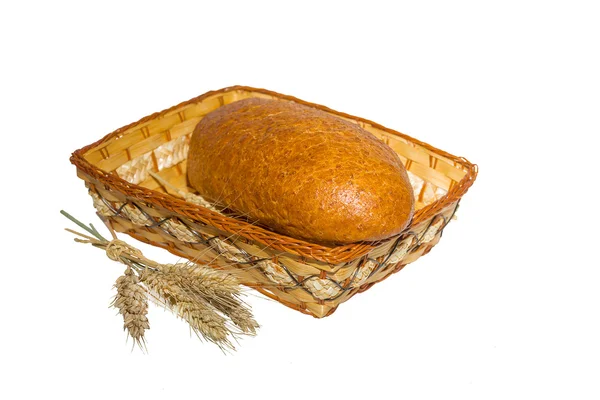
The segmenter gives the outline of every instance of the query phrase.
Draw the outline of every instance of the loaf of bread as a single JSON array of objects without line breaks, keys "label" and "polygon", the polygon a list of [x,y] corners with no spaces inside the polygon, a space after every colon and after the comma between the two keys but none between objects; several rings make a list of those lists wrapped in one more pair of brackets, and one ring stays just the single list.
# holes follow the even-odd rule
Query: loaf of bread
[{"label": "loaf of bread", "polygon": [[317,109],[289,101],[250,98],[225,105],[206,115],[197,125],[192,135],[187,164],[189,182],[205,199],[247,217],[252,221],[281,234],[323,244],[343,244],[364,241],[377,241],[399,233],[410,223],[414,209],[414,196],[405,168],[396,153],[383,142],[356,124]]}]

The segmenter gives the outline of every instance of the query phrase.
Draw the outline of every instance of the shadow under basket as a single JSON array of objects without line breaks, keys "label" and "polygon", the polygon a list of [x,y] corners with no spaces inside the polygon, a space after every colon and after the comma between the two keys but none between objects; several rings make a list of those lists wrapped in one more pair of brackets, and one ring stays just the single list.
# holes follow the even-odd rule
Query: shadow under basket
[{"label": "shadow under basket", "polygon": [[[94,143],[74,152],[70,160],[77,168],[78,176],[84,180],[99,216],[116,231],[125,233],[143,242],[166,249],[175,255],[219,267],[237,267],[243,283],[291,308],[316,317],[329,316],[342,303],[413,262],[426,253],[439,241],[443,230],[455,214],[460,198],[473,183],[477,174],[477,166],[463,158],[457,157],[405,135],[364,119],[263,89],[235,86],[207,93],[121,128]],[[295,102],[319,109],[358,124],[382,140],[398,153],[408,172],[416,199],[416,210],[411,224],[402,234],[374,243],[361,243],[329,247],[281,235],[238,218],[220,213],[185,200],[181,194],[193,193],[193,189],[187,186],[186,161],[191,133],[203,116],[224,105],[250,97],[256,97]],[[149,173],[154,172],[169,184],[164,186]]]}]

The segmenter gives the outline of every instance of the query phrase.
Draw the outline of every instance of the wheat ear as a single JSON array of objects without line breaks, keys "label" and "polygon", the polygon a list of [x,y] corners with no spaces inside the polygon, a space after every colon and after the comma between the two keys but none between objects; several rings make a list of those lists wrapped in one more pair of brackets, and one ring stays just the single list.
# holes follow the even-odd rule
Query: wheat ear
[{"label": "wheat ear", "polygon": [[145,340],[144,336],[145,330],[150,328],[147,316],[148,308],[148,293],[139,283],[139,279],[132,269],[128,267],[123,275],[119,277],[114,285],[117,291],[111,306],[119,310],[123,317],[124,323],[124,329],[133,340],[141,349],[145,349]]},{"label": "wheat ear", "polygon": [[166,274],[158,270],[145,269],[141,272],[140,281],[153,293],[156,300],[164,305],[178,316],[187,322],[194,333],[217,345],[222,349],[226,348],[235,349],[228,337],[230,332],[227,328],[225,318],[217,313],[211,306],[191,294],[186,288],[182,287],[178,279],[170,274]]},{"label": "wheat ear", "polygon": [[218,311],[228,317],[234,325],[238,327],[243,334],[255,335],[259,325],[254,319],[249,305],[240,299],[239,292],[239,283],[235,276],[223,271],[217,271],[201,265],[192,263],[180,263],[173,265],[169,264],[160,266],[160,270],[164,273],[176,279],[180,286],[189,291],[191,295],[201,298],[199,300],[211,305]]}]

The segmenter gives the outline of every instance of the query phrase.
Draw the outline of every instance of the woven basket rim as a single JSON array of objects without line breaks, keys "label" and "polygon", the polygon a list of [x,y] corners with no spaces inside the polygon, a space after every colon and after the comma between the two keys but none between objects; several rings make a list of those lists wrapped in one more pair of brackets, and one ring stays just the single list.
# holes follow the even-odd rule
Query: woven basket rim
[{"label": "woven basket rim", "polygon": [[293,254],[305,259],[312,259],[331,264],[337,264],[354,260],[368,253],[376,247],[403,234],[404,232],[376,242],[364,242],[335,246],[328,246],[286,236],[234,218],[225,216],[201,206],[187,202],[182,199],[127,182],[113,173],[107,172],[93,165],[84,158],[86,152],[110,140],[131,128],[161,116],[185,105],[199,102],[208,97],[234,91],[242,91],[259,93],[309,106],[343,117],[368,124],[376,128],[403,138],[461,165],[466,171],[466,175],[441,198],[417,211],[405,232],[413,226],[426,220],[453,203],[458,201],[473,183],[478,173],[478,167],[463,157],[458,157],[419,140],[366,119],[334,110],[322,105],[312,103],[287,95],[260,88],[237,85],[208,92],[158,112],[153,113],[108,134],[99,140],[73,152],[70,158],[71,163],[88,175],[114,190],[122,193],[131,198],[158,206],[194,221],[198,221],[221,230],[270,247],[277,250]]}]

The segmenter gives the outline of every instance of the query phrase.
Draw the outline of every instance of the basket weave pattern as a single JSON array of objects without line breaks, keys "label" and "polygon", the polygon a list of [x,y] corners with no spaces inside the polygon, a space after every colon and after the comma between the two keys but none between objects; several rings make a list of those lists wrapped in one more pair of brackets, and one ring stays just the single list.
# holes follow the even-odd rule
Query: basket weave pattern
[{"label": "basket weave pattern", "polygon": [[[329,316],[337,307],[355,294],[365,290],[428,252],[439,240],[445,227],[453,217],[461,197],[473,183],[477,173],[475,165],[419,141],[366,120],[266,90],[237,86],[205,94],[119,129],[100,140],[73,153],[71,160],[77,167],[78,175],[85,181],[98,214],[117,231],[126,233],[139,240],[166,249],[179,256],[211,264],[217,267],[235,264],[240,270],[245,284],[292,308],[317,317]],[[186,160],[191,132],[203,116],[220,106],[249,97],[260,97],[296,102],[321,109],[357,123],[381,139],[397,152],[408,170],[416,200],[416,210],[412,223],[401,235],[376,243],[363,243],[329,247],[280,235],[246,221],[188,201],[169,191],[150,175],[152,171],[181,191],[192,196],[186,177]]]}]

